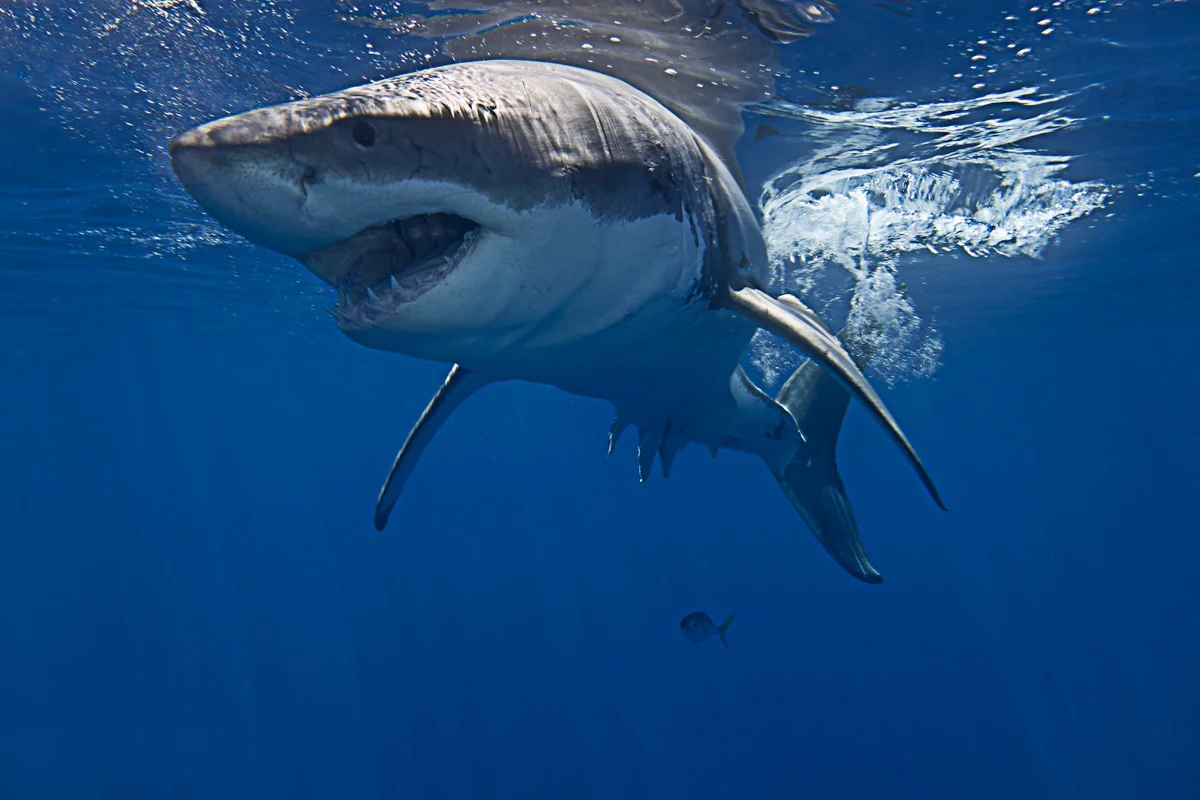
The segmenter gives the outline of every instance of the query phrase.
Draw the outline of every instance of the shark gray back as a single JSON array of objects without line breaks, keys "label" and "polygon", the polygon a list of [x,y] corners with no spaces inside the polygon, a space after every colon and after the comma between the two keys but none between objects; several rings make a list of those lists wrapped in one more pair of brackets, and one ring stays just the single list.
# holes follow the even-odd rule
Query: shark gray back
[{"label": "shark gray back", "polygon": [[734,151],[743,130],[742,109],[770,98],[775,92],[775,77],[781,70],[780,47],[811,36],[819,26],[833,22],[836,5],[828,0],[639,0],[630,3],[611,0],[573,0],[569,4],[547,0],[428,0],[425,9],[410,9],[392,16],[352,15],[350,22],[436,42],[440,52],[456,63],[484,59],[523,59],[566,64],[614,75],[663,103],[706,140],[741,181]]}]

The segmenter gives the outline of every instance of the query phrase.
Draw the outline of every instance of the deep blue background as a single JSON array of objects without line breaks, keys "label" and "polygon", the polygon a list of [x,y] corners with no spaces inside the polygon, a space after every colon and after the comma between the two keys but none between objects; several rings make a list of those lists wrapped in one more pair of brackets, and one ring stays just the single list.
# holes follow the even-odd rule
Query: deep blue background
[{"label": "deep blue background", "polygon": [[[857,406],[849,414],[839,456],[870,554],[888,582],[872,588],[845,576],[817,546],[763,467],[747,456],[684,451],[670,480],[638,485],[631,438],[604,459],[609,408],[543,387],[499,384],[468,402],[422,460],[385,535],[370,529],[371,504],[399,443],[443,376],[442,367],[357,348],[290,295],[312,296],[313,284],[281,260],[251,248],[137,259],[121,257],[121,235],[86,251],[62,230],[137,229],[143,219],[199,214],[164,179],[164,167],[62,126],[14,68],[0,87],[7,121],[0,135],[0,577],[0,798],[202,797],[1187,798],[1200,797],[1200,625],[1197,615],[1200,295],[1195,234],[1200,166],[1195,6],[1122,7],[1121,42],[1102,51],[1081,32],[1040,64],[1077,88],[1094,81],[1082,130],[1046,146],[1079,155],[1072,173],[1122,186],[1111,208],[1070,228],[1040,262],[947,260],[915,274],[947,344],[936,380],[902,384],[884,395],[937,478],[951,513],[935,510],[900,457]],[[933,56],[890,70],[898,47],[985,34],[996,8],[969,19],[921,3],[916,24],[885,14],[825,31],[805,46],[864,58],[830,63],[929,91],[957,67]],[[735,610],[730,653],[684,640],[677,620],[698,608],[718,619]],[[109,185],[144,185],[112,199]]]}]

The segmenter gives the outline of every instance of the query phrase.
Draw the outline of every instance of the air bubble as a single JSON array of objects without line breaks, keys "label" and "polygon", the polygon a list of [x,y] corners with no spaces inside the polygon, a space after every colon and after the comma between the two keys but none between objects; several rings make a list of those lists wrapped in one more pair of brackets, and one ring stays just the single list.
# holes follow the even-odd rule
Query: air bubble
[{"label": "air bubble", "polygon": [[[979,97],[933,114],[931,107],[914,107],[898,119],[894,108],[881,117],[862,119],[862,112],[827,122],[831,131],[851,123],[871,139],[859,139],[792,166],[768,180],[759,201],[764,217],[763,230],[774,276],[793,293],[801,293],[825,308],[844,299],[846,278],[855,282],[849,323],[865,314],[885,329],[877,352],[888,352],[886,363],[874,362],[873,369],[887,383],[925,377],[936,371],[941,338],[908,301],[898,280],[910,254],[963,252],[973,258],[1039,256],[1064,226],[1103,207],[1110,190],[1101,183],[1074,183],[1054,176],[1055,157],[1024,149],[1024,141],[1060,126],[1060,112],[996,122],[985,134],[971,122],[949,122],[966,109],[1012,103],[1030,94],[1031,89]],[[925,147],[895,154],[891,164],[863,160],[864,145],[876,153],[881,145],[898,143],[913,133],[926,140]],[[777,379],[795,367],[775,360],[779,352],[769,339],[756,337],[750,356],[759,369],[770,366]],[[971,147],[963,151],[940,146],[948,140]],[[814,141],[825,141],[826,130],[813,132]]]}]

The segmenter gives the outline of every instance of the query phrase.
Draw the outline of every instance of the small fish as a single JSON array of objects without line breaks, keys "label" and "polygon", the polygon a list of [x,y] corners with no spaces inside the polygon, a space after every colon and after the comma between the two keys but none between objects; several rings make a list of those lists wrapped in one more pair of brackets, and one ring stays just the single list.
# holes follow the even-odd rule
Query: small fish
[{"label": "small fish", "polygon": [[680,626],[686,638],[694,642],[703,642],[715,635],[719,636],[721,642],[726,651],[730,650],[726,636],[726,632],[735,618],[736,613],[730,615],[719,628],[706,613],[697,611],[687,615],[680,621]]}]

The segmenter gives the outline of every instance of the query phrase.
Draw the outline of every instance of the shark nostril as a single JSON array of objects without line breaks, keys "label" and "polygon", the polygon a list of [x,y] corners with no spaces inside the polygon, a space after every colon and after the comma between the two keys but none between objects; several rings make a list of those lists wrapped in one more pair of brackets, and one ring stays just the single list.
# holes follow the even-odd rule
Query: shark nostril
[{"label": "shark nostril", "polygon": [[314,168],[310,166],[306,166],[303,170],[300,176],[299,185],[301,192],[307,198],[309,184],[311,184],[316,177],[316,173]]}]

